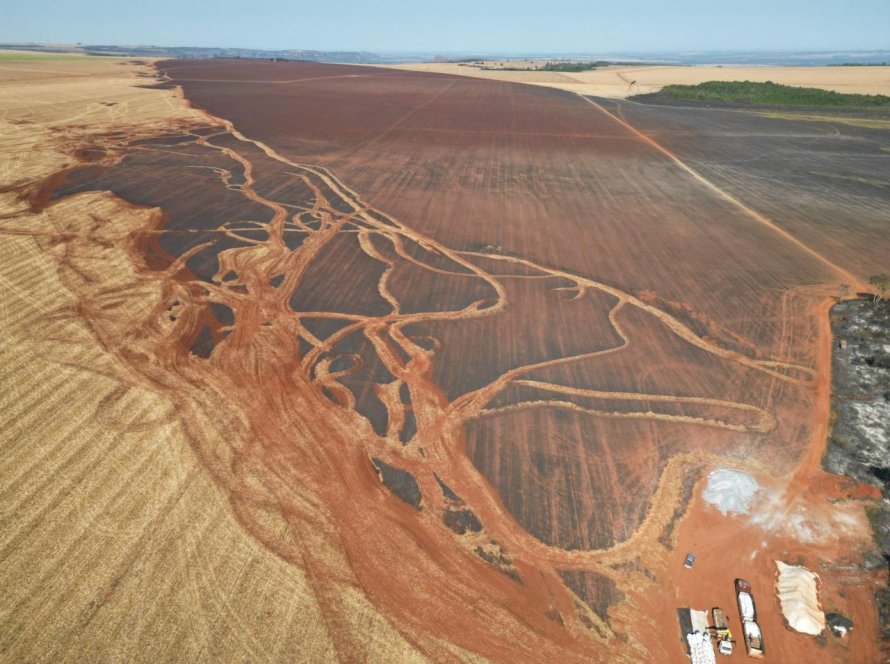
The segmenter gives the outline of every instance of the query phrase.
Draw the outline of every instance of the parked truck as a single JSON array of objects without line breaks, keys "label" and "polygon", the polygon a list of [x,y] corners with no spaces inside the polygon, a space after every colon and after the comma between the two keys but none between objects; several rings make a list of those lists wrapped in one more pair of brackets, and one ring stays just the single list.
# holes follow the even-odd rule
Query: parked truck
[{"label": "parked truck", "polygon": [[735,579],[735,587],[743,634],[748,656],[757,659],[763,658],[764,652],[762,633],[756,620],[757,616],[751,586],[744,579]]},{"label": "parked truck", "polygon": [[734,642],[729,627],[727,615],[723,609],[715,606],[712,610],[713,627],[714,635],[717,641],[717,649],[720,654],[730,656],[733,651]]},{"label": "parked truck", "polygon": [[740,616],[742,621],[756,621],[756,609],[753,598],[751,586],[748,582],[742,579],[735,579],[735,586]]}]

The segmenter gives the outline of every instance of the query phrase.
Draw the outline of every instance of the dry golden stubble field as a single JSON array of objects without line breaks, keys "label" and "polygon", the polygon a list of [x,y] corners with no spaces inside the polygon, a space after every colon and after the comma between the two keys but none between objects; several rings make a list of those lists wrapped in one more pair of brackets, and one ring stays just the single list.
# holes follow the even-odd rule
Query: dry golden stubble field
[{"label": "dry golden stubble field", "polygon": [[[520,71],[502,69],[499,62],[486,63],[490,70],[459,63],[413,63],[390,65],[396,69],[441,73],[546,86],[589,95],[614,98],[622,98],[632,95],[655,92],[669,84],[683,84],[692,85],[708,81],[770,81],[791,86],[814,87],[845,93],[890,95],[890,66],[857,67],[723,66],[704,65],[698,66],[645,65],[623,66],[610,66],[583,72]],[[503,65],[532,68],[541,66],[544,61],[519,61],[515,64],[505,60]]]},{"label": "dry golden stubble field", "polygon": [[[47,61],[0,62],[0,263],[0,386],[0,660],[33,662],[132,661],[336,661],[336,652],[304,573],[267,550],[236,522],[226,496],[198,461],[168,399],[139,386],[77,314],[82,304],[62,282],[77,276],[59,273],[57,231],[76,218],[101,227],[107,238],[120,237],[151,222],[159,211],[135,208],[106,193],[84,193],[37,213],[10,188],[32,185],[85,159],[107,159],[113,155],[75,154],[82,146],[167,131],[172,127],[208,122],[205,116],[190,109],[176,92],[142,88],[155,81],[151,63],[104,58],[72,58]],[[377,613],[363,596],[347,589],[343,600],[353,607],[354,628],[363,635],[367,661],[425,661]],[[108,255],[103,263],[121,268],[101,275],[111,287],[132,277],[130,256]],[[130,303],[139,308],[158,294],[146,291],[144,301]]]},{"label": "dry golden stubble field", "polygon": [[[212,463],[207,464],[206,447],[218,446],[223,451],[231,441],[207,441],[214,436],[214,428],[208,419],[225,419],[226,413],[214,411],[212,405],[188,419],[191,444],[203,439],[204,467],[189,475],[181,491],[164,503],[163,499],[144,501],[145,491],[161,492],[165,482],[146,476],[146,482],[133,482],[137,476],[141,481],[144,468],[154,463],[154,456],[135,467],[123,461],[125,455],[131,464],[133,456],[127,455],[125,447],[117,447],[117,440],[154,430],[155,437],[146,434],[142,451],[147,454],[157,451],[158,440],[168,450],[170,445],[184,453],[173,462],[176,468],[192,468],[188,463],[195,464],[180,438],[178,447],[173,432],[181,430],[172,416],[172,404],[151,392],[130,386],[151,375],[154,354],[129,358],[125,368],[114,361],[113,356],[121,357],[121,348],[115,345],[115,340],[123,342],[123,347],[139,350],[142,329],[127,330],[127,323],[151,320],[151,311],[162,310],[169,295],[156,279],[145,279],[139,274],[140,267],[132,254],[121,251],[131,233],[158,226],[162,220],[158,208],[134,208],[106,193],[91,192],[87,186],[86,193],[76,193],[58,201],[38,215],[31,214],[11,198],[5,233],[16,240],[28,238],[34,241],[34,246],[62,266],[61,276],[65,286],[77,295],[76,312],[71,301],[60,310],[51,307],[48,312],[29,321],[20,338],[29,342],[42,338],[43,357],[53,357],[55,362],[64,362],[66,367],[79,368],[92,376],[98,373],[104,380],[111,380],[109,390],[98,396],[96,403],[90,406],[102,430],[116,432],[114,449],[107,454],[118,462],[110,472],[118,471],[114,477],[127,486],[122,487],[104,478],[91,489],[91,494],[80,497],[78,514],[88,515],[80,521],[89,527],[68,528],[78,531],[77,541],[69,542],[61,556],[53,558],[51,547],[46,547],[49,539],[45,536],[36,542],[31,540],[32,533],[40,531],[35,518],[24,506],[29,505],[28,497],[39,496],[33,501],[39,504],[40,488],[30,491],[27,483],[36,474],[39,482],[53,487],[58,477],[68,477],[67,458],[62,463],[62,473],[48,453],[49,465],[34,459],[33,450],[22,450],[22,433],[13,438],[10,446],[19,449],[18,465],[13,467],[13,473],[21,473],[14,478],[20,491],[3,504],[12,506],[8,513],[18,533],[2,553],[17,564],[16,574],[24,576],[26,581],[15,586],[24,589],[15,602],[10,604],[10,615],[18,616],[20,610],[28,611],[28,599],[41,607],[48,607],[47,593],[41,584],[53,583],[53,573],[44,568],[47,557],[56,561],[53,569],[63,569],[69,573],[72,550],[79,555],[82,549],[80,541],[97,522],[107,540],[109,532],[131,532],[136,545],[123,556],[110,546],[95,557],[97,566],[107,565],[110,559],[124,561],[102,590],[104,591],[96,604],[87,604],[85,618],[74,627],[68,622],[69,633],[60,635],[81,655],[83,650],[78,650],[84,632],[109,619],[116,598],[129,597],[134,611],[129,614],[128,632],[118,623],[104,632],[107,642],[90,642],[104,652],[117,651],[135,656],[151,657],[158,654],[160,646],[155,645],[156,650],[143,648],[130,637],[134,630],[146,635],[146,640],[155,637],[160,631],[169,632],[171,624],[178,636],[185,629],[178,618],[185,612],[154,607],[153,603],[146,601],[151,594],[149,585],[137,585],[133,578],[149,577],[155,583],[171,571],[167,569],[158,570],[152,562],[144,560],[148,542],[164,541],[165,551],[180,551],[183,540],[192,543],[191,556],[182,564],[191,575],[195,570],[213,567],[210,561],[216,561],[217,568],[230,560],[233,552],[243,550],[236,546],[217,547],[215,542],[209,543],[204,534],[228,524],[239,529],[227,509],[230,507],[221,494],[208,485],[206,494],[202,494],[201,502],[221,507],[211,523],[210,520],[202,521],[190,514],[192,521],[185,520],[173,527],[180,504],[186,502],[193,484],[204,486],[208,475],[200,470],[215,471]],[[332,644],[342,658],[344,651],[353,659],[402,660],[410,654],[399,636],[385,627],[384,621],[363,600],[359,600],[360,593],[338,584],[337,579],[315,576],[316,587],[309,589],[299,574],[289,577],[299,565],[276,570],[271,574],[265,568],[258,578],[252,577],[240,585],[250,575],[242,570],[234,573],[237,580],[228,572],[201,577],[200,589],[205,591],[192,594],[193,597],[202,597],[205,603],[200,609],[191,606],[189,628],[196,622],[191,614],[200,613],[206,625],[202,638],[195,639],[192,631],[178,639],[166,652],[182,657],[189,654],[255,659],[263,657],[271,659],[301,657],[312,660],[320,659],[323,653],[332,653]],[[110,93],[102,97],[102,102],[71,111],[81,101],[63,104],[70,120],[60,125],[45,121],[41,127],[52,134],[44,136],[40,144],[57,145],[58,154],[76,154],[78,160],[95,162],[99,164],[115,162],[114,150],[121,144],[121,134],[130,139],[166,132],[172,135],[186,131],[196,124],[216,122],[215,119],[184,112],[180,115],[177,111],[158,121],[142,116],[135,122],[125,122],[130,111],[130,104],[123,105],[124,98]],[[104,520],[120,505],[120,509],[136,511],[136,508],[122,497],[131,485],[141,485],[144,504],[154,506],[153,513],[156,519],[141,527],[132,527],[130,531]],[[322,598],[324,603],[337,606],[336,624],[327,623],[325,626],[335,630],[336,645],[317,633],[303,634],[276,650],[270,643],[275,644],[295,621],[305,630],[313,630],[323,622],[316,607],[313,614],[313,597]],[[261,558],[263,552],[254,541],[277,544],[292,539],[292,535],[286,531],[288,523],[269,521],[283,532],[262,532],[260,511],[246,519],[242,511],[240,517],[240,527],[253,524],[255,539],[241,545]],[[28,639],[28,631],[42,628],[39,618],[9,622],[11,636],[4,634],[3,648],[10,651],[6,641],[24,650],[14,652],[28,652],[26,649],[34,644]],[[283,585],[283,580],[301,579],[304,585],[290,587],[294,594],[279,601],[276,596],[270,600],[268,587],[259,599],[253,594],[258,584],[263,587],[267,577],[274,576],[277,587]],[[262,202],[263,196],[250,186],[250,169],[267,161],[262,155],[255,155],[244,161],[248,185],[233,184],[233,173],[220,175],[228,185],[241,190],[251,199]],[[432,643],[425,640],[425,649],[436,653],[436,659],[463,659],[469,656],[447,643]],[[508,264],[529,269],[539,269],[519,258],[476,255],[470,251],[462,252],[468,259],[496,263],[506,261]],[[142,95],[151,92],[153,100],[162,100],[171,110],[185,108],[177,97],[168,91],[135,89],[128,91]],[[236,514],[250,502],[249,496],[255,490],[249,486],[228,486]],[[79,327],[78,321],[81,315],[88,318],[92,327],[83,337],[101,351],[95,357],[89,356],[84,341],[65,326]],[[230,254],[233,267],[254,274],[248,255],[263,255],[248,249]],[[82,593],[69,592],[55,602],[55,613],[70,612],[72,605],[78,605]],[[251,155],[258,148],[266,150],[266,155],[294,169],[301,169],[303,166],[276,155],[261,143],[255,143],[255,148],[240,147],[243,154]],[[386,254],[374,245],[371,232],[359,230],[363,249],[387,262]],[[74,577],[70,582],[95,587],[95,579],[100,576],[83,563],[83,572],[70,575]],[[80,425],[70,414],[55,417],[56,424],[81,436]],[[616,291],[613,294],[621,303],[632,302],[633,309],[660,312],[660,310],[639,300],[626,300],[626,294]],[[659,524],[669,518],[672,506],[665,501],[658,502],[658,515],[646,522]],[[74,482],[78,488],[72,490],[74,494],[81,486],[93,486],[96,466],[80,469],[87,480]],[[656,550],[649,551],[644,562],[661,571],[666,562]],[[824,336],[820,333],[818,340],[809,338],[802,353],[810,360],[817,344],[824,350]],[[56,494],[56,499],[49,508],[66,510],[71,515],[71,504],[67,494]],[[34,179],[39,180],[68,166],[64,159],[35,174]],[[35,408],[19,411],[16,424],[22,432],[31,420],[32,412],[40,412]],[[250,368],[250,355],[256,348],[257,358],[262,359],[263,347],[245,345],[244,368]],[[267,619],[265,611],[283,610],[289,617],[286,624]],[[358,562],[364,565],[380,564],[371,550],[361,552]],[[585,289],[601,289],[601,285],[582,278],[577,287],[579,297]],[[228,615],[231,607],[238,605],[235,621],[221,626],[220,615]],[[325,80],[319,85],[326,86],[328,79],[354,78],[356,74],[326,76],[300,80]],[[102,448],[84,440],[83,446],[89,455],[101,454]],[[284,438],[272,450],[276,455],[286,457],[287,441]],[[315,570],[325,566],[324,551],[314,553]],[[688,342],[712,348],[712,341],[696,342],[693,334],[682,333]],[[250,143],[230,126],[224,131],[242,143]],[[407,227],[399,232],[409,240],[423,239]],[[133,176],[132,161],[122,165],[124,179]],[[5,268],[23,269],[21,258],[4,263]],[[312,171],[319,178],[328,178],[334,187],[342,186],[331,177],[326,176],[324,170]],[[188,149],[169,145],[156,147],[160,151],[180,152]],[[47,201],[35,195],[30,200],[32,207],[41,208]],[[520,381],[526,388],[547,386],[540,381]],[[27,146],[27,132],[21,130],[15,140]],[[298,619],[290,610],[297,601],[303,613]],[[225,602],[211,602],[208,608],[206,598],[224,596]],[[689,407],[704,406],[702,399],[690,399]],[[82,138],[89,136],[89,149],[81,151]],[[756,426],[768,429],[771,425],[762,417]],[[69,362],[58,349],[64,347],[72,354]],[[246,607],[253,602],[254,615],[245,617]],[[34,329],[42,327],[51,331],[41,336],[34,333]],[[150,605],[156,620],[143,618]],[[663,612],[669,603],[660,603],[652,611]],[[45,69],[38,73],[53,80],[53,72]],[[364,220],[373,227],[383,222],[373,218]],[[196,650],[195,642],[217,651]],[[189,161],[196,156],[192,152],[187,155],[186,168],[193,168]],[[226,148],[232,158],[239,158],[239,151]],[[439,101],[431,111],[440,113],[444,107]],[[105,496],[106,485],[113,485],[112,496]],[[395,231],[383,224],[382,236]],[[141,370],[139,375],[127,374],[134,366]],[[21,469],[30,465],[32,476],[25,475]],[[258,565],[253,558],[247,563],[252,571]],[[381,294],[386,294],[385,279],[380,281]],[[663,319],[673,326],[676,321],[670,315]],[[812,459],[804,466],[808,474],[812,470]],[[153,177],[149,168],[143,181],[147,182]],[[222,345],[237,350],[236,341]],[[500,525],[486,519],[483,513],[483,520],[492,527]],[[711,403],[712,406],[726,407],[728,402]],[[223,633],[232,640],[224,642],[218,636]],[[508,90],[519,98],[523,98],[519,90]],[[120,298],[109,297],[119,287]],[[101,293],[102,297],[91,300],[91,293]],[[809,305],[802,318],[810,319]],[[744,360],[733,353],[727,359]],[[496,603],[484,609],[500,610]],[[106,72],[109,80],[115,77],[110,69]],[[387,130],[377,136],[389,136],[392,132]],[[13,284],[22,279],[17,271]],[[347,402],[350,399],[344,390],[342,399]],[[527,562],[520,570],[530,572]],[[622,616],[626,613],[626,605],[620,606]],[[562,275],[561,279],[575,279],[571,275]],[[60,408],[53,397],[51,407]],[[337,95],[350,92],[346,89],[338,90]],[[670,482],[679,482],[672,472]],[[319,580],[325,581],[325,587],[317,586]],[[399,299],[389,291],[391,301]],[[800,375],[793,381],[800,382],[805,379]],[[411,531],[405,519],[405,532]],[[25,589],[32,589],[31,595],[25,595]],[[374,544],[372,536],[366,540],[369,544]],[[27,571],[37,569],[37,573],[29,575]],[[599,158],[599,153],[594,151],[593,159]],[[608,392],[611,397],[619,396],[618,393]],[[439,550],[450,556],[451,551]],[[235,335],[246,340],[249,336]],[[132,589],[129,596],[124,588]],[[230,359],[242,361],[234,355]],[[12,118],[13,123],[23,118]],[[417,579],[422,584],[428,579]],[[152,330],[146,330],[146,339]],[[682,332],[683,325],[675,328]],[[169,361],[170,358],[161,358],[158,360]],[[773,547],[784,543],[774,542]],[[809,368],[804,373],[813,374]],[[331,381],[330,388],[337,387]],[[281,81],[288,86],[289,80]],[[647,417],[657,416],[650,412]],[[28,556],[20,561],[17,557]],[[325,544],[320,537],[318,543]],[[218,359],[227,353],[220,353]],[[647,534],[646,539],[654,539]]]}]

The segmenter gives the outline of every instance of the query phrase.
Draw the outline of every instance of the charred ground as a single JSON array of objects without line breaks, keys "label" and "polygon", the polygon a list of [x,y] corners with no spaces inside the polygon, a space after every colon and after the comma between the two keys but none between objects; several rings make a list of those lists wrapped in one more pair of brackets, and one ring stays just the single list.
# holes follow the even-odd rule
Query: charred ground
[{"label": "charred ground", "polygon": [[[813,443],[812,415],[820,395],[818,306],[830,286],[859,280],[859,266],[843,263],[858,235],[809,250],[717,185],[691,173],[621,120],[629,111],[554,90],[444,76],[303,63],[169,62],[159,67],[207,117],[208,122],[133,141],[108,140],[116,157],[53,182],[58,202],[84,192],[108,191],[138,206],[161,210],[151,225],[110,243],[91,228],[71,228],[67,267],[84,276],[112,249],[131,255],[142,283],[156,284],[166,298],[141,326],[103,314],[122,296],[89,277],[75,283],[107,344],[137,373],[175,400],[190,425],[197,453],[227,492],[244,528],[282,557],[308,571],[342,656],[356,657],[363,645],[349,625],[350,605],[338,588],[360,588],[416,648],[439,660],[457,659],[444,643],[516,661],[542,656],[587,660],[612,648],[633,659],[645,645],[626,633],[625,591],[656,584],[660,557],[671,547],[678,502],[688,500],[688,474],[703,462],[730,459],[761,473],[789,474]],[[881,219],[876,206],[860,221],[866,235]],[[710,138],[685,138],[683,146],[708,148]],[[465,613],[484,596],[485,612]],[[763,121],[780,134],[783,120]]]},{"label": "charred ground", "polygon": [[[832,430],[824,460],[825,467],[832,472],[851,477],[880,487],[884,499],[879,504],[869,508],[869,517],[883,560],[866,559],[871,565],[886,568],[890,563],[890,450],[890,324],[890,303],[867,298],[842,302],[832,307],[831,318],[834,337],[833,354]],[[890,650],[890,590],[883,586],[876,593],[879,605],[884,652]]]}]

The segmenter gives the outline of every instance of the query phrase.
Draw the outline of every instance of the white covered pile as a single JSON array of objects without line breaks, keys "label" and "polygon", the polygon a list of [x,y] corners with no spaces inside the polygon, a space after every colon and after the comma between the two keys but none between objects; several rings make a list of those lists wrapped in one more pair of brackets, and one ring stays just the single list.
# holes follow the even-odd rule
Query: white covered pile
[{"label": "white covered pile", "polygon": [[709,634],[698,632],[685,635],[687,642],[691,659],[693,664],[716,664],[716,658]]},{"label": "white covered pile", "polygon": [[718,469],[709,474],[707,484],[702,494],[703,499],[709,504],[717,508],[724,514],[747,514],[752,500],[761,487],[754,478],[743,472],[726,469]]},{"label": "white covered pile", "polygon": [[780,561],[776,561],[778,572],[776,584],[777,592],[783,615],[792,629],[806,634],[819,635],[825,628],[826,623],[825,616],[819,605],[817,584],[818,578],[816,574],[801,566],[788,565]]}]

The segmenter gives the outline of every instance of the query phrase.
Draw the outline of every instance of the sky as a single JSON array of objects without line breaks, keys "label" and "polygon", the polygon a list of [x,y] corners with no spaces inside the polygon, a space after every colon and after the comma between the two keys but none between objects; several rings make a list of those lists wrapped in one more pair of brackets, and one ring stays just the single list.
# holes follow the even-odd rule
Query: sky
[{"label": "sky", "polygon": [[835,50],[890,49],[890,0],[319,0],[0,0],[0,42],[32,42],[180,46],[213,46],[274,49],[405,51],[436,53],[602,53],[628,51]]}]

